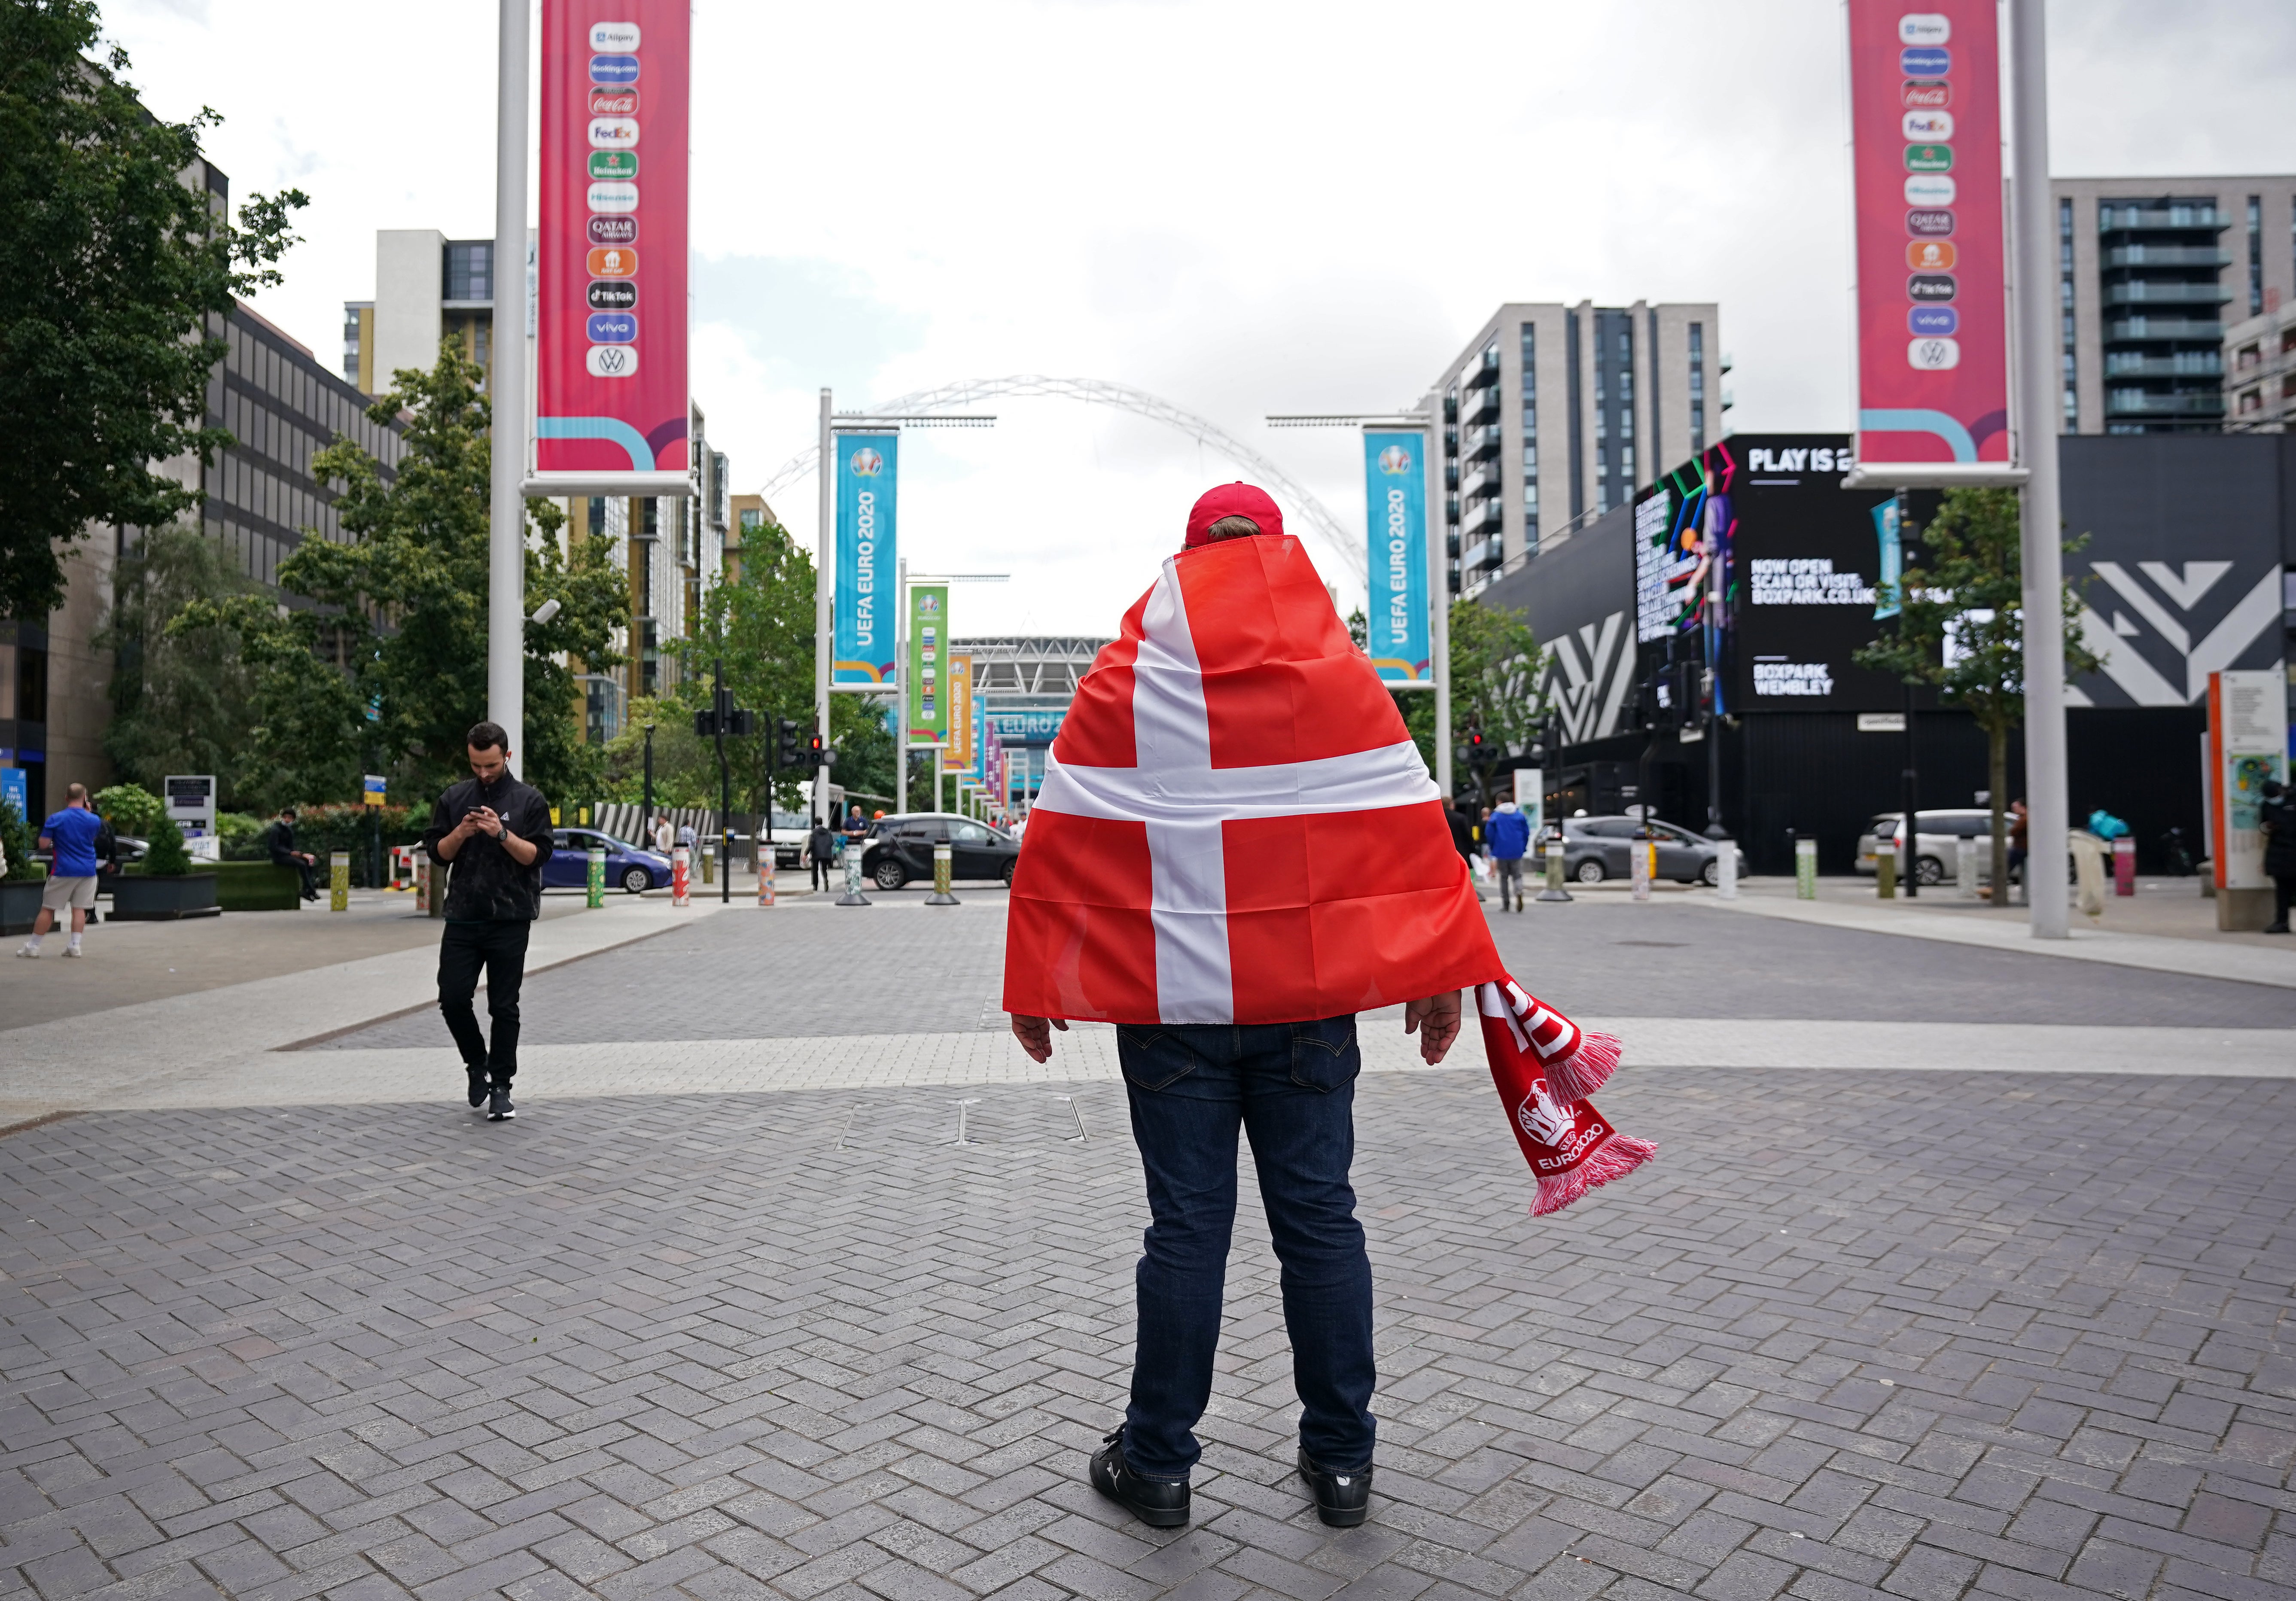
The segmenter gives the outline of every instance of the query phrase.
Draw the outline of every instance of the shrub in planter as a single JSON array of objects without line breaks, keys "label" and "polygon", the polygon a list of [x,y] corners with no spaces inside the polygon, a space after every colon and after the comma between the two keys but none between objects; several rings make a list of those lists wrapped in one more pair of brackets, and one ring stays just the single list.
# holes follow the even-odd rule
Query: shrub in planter
[{"label": "shrub in planter", "polygon": [[135,784],[121,784],[105,787],[95,793],[90,805],[111,825],[116,833],[149,839],[165,818],[166,808],[160,798]]},{"label": "shrub in planter", "polygon": [[37,915],[45,878],[45,867],[33,858],[37,841],[29,825],[11,802],[0,800],[0,853],[4,853],[4,872],[0,872],[0,935],[30,932]]},{"label": "shrub in planter", "polygon": [[113,890],[114,917],[122,921],[164,920],[217,915],[216,874],[211,871],[195,871],[197,865],[191,858],[176,826],[163,817],[151,835],[149,850],[144,860],[118,878]]}]

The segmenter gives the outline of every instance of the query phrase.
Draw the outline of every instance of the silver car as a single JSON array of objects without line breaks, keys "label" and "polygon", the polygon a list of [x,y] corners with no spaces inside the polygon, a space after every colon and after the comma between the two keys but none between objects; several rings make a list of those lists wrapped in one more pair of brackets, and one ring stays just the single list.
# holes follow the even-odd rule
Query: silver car
[{"label": "silver car", "polygon": [[[1919,810],[1915,859],[1918,882],[1924,886],[1941,883],[1956,871],[1960,839],[1989,840],[1991,814],[1989,809],[1942,809],[1934,810],[1925,808]],[[1898,853],[1903,812],[1890,811],[1874,815],[1857,841],[1855,871],[1866,875],[1877,873],[1877,853],[1885,844],[1893,855]],[[1980,863],[1989,865],[1988,847],[1980,843]]]}]

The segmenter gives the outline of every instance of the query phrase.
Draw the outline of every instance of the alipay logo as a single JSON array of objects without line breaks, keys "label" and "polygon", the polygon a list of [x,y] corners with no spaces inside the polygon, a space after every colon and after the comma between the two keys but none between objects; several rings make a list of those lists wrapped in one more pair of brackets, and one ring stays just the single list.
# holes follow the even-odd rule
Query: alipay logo
[{"label": "alipay logo", "polygon": [[1941,13],[1907,13],[1898,19],[1898,35],[1901,44],[1906,45],[1943,45],[1950,39],[1950,20]]},{"label": "alipay logo", "polygon": [[854,476],[871,477],[879,475],[882,471],[884,463],[882,455],[873,448],[865,447],[855,451],[850,458],[849,468]]},{"label": "alipay logo", "polygon": [[589,35],[589,45],[592,51],[609,52],[634,52],[640,47],[641,30],[637,23],[626,21],[602,21],[592,24]]},{"label": "alipay logo", "polygon": [[1411,470],[1413,464],[1412,453],[1399,446],[1390,446],[1384,449],[1378,458],[1378,465],[1383,474],[1398,476],[1406,473]]}]

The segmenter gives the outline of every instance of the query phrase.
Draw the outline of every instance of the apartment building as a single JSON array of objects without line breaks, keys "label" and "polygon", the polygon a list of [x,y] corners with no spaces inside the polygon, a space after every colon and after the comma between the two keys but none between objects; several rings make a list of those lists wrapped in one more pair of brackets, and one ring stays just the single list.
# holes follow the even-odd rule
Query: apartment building
[{"label": "apartment building", "polygon": [[1554,535],[1629,501],[1667,461],[1694,453],[1721,436],[1726,398],[1719,382],[1728,365],[1719,342],[1718,307],[1711,303],[1602,306],[1510,302],[1500,307],[1437,379],[1426,405],[1441,412],[1445,526],[1453,593],[1473,594]]},{"label": "apartment building", "polygon": [[2296,296],[2296,177],[2053,178],[2058,230],[2061,315],[2061,399],[2065,431],[2083,433],[2214,432],[2227,425],[2226,325],[2262,316]]},{"label": "apartment building", "polygon": [[2226,332],[2223,349],[2225,428],[2227,432],[2285,432],[2296,413],[2296,298],[2280,300],[2260,314],[2233,324]]}]

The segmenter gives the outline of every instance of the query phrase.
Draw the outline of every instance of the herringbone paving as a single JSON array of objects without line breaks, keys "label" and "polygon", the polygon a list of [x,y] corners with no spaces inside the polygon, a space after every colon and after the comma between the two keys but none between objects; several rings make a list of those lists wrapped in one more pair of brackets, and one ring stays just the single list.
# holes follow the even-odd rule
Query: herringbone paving
[{"label": "herringbone paving", "polygon": [[544,1105],[504,1126],[442,1105],[85,1114],[0,1142],[0,1593],[58,1596],[789,1597],[1426,1597],[1698,1595],[1714,1601],[2196,1597],[2258,1601],[2296,1581],[2296,1365],[2285,1348],[2296,1087],[2281,1080],[1667,1070],[1622,1080],[1604,1109],[1665,1146],[1659,1162],[1552,1220],[1527,1217],[1528,1178],[1480,1071],[1364,1080],[1357,1181],[1379,1278],[1382,1446],[1373,1520],[1350,1532],[1322,1529],[1289,1471],[1294,1401],[1266,1228],[1248,1203],[1231,1271],[1229,1324],[1191,1528],[1154,1533],[1090,1492],[1081,1466],[1121,1407],[1142,1197],[1119,1085],[1070,1084],[1087,1138],[1051,1089],[1021,1086],[590,1100]]}]

